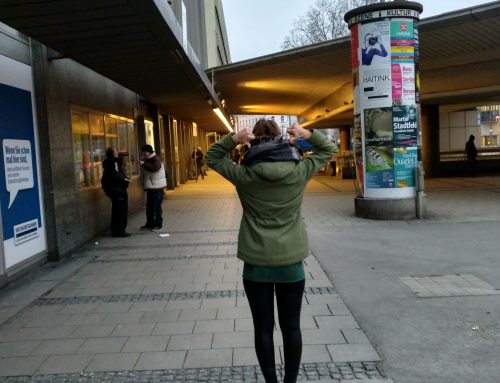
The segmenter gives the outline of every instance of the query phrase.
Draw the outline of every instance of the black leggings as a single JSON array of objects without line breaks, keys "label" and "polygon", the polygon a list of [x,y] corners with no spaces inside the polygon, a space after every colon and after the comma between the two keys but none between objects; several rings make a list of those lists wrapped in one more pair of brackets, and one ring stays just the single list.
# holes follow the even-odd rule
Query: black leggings
[{"label": "black leggings", "polygon": [[255,347],[257,356],[262,372],[267,383],[277,382],[275,367],[275,360],[273,336],[274,322],[274,289],[276,292],[276,296],[279,322],[283,337],[283,344],[285,364],[285,383],[296,383],[302,352],[302,340],[300,326],[300,316],[305,280],[289,283],[256,282],[247,280],[243,280],[244,287],[249,303],[253,318],[255,337]]}]

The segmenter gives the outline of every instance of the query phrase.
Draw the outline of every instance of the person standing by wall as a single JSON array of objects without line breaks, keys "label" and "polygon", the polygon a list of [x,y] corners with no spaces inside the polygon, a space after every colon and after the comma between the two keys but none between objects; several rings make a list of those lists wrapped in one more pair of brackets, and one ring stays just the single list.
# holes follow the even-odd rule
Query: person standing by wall
[{"label": "person standing by wall", "polygon": [[200,146],[198,146],[196,150],[192,152],[192,158],[195,159],[196,171],[196,178],[197,180],[200,174],[202,179],[207,175],[204,169],[205,164],[204,155],[202,151]]},{"label": "person standing by wall", "polygon": [[[290,141],[281,139],[278,125],[272,120],[260,119],[252,130],[244,129],[233,135],[228,135],[213,145],[205,156],[207,164],[235,185],[243,207],[243,212],[238,239],[238,257],[244,261],[243,284],[253,317],[256,354],[266,382],[277,383],[273,337],[274,321],[274,293],[276,293],[279,323],[283,336],[285,367],[284,383],[296,383],[302,352],[302,339],[300,327],[300,314],[305,282],[305,275],[303,261],[309,254],[307,234],[301,218],[301,207],[305,187],[314,174],[327,163],[334,151],[334,145],[321,133],[304,129],[297,123],[286,129],[291,137]],[[302,160],[293,143],[300,138],[308,140],[313,146],[314,154]],[[239,144],[250,145],[239,165],[234,163],[227,155]]]},{"label": "person standing by wall", "polygon": [[477,150],[474,142],[475,138],[475,136],[471,134],[465,146],[465,150],[467,158],[468,164],[468,172],[470,176],[475,177],[476,175],[476,164]]},{"label": "person standing by wall", "polygon": [[111,227],[111,235],[115,237],[128,237],[131,235],[126,232],[128,211],[128,195],[127,190],[130,180],[125,173],[123,169],[123,162],[116,149],[110,146],[106,151],[106,159],[102,162],[103,170],[103,175],[101,179],[101,184],[104,192],[112,200]]},{"label": "person standing by wall", "polygon": [[162,228],[163,223],[162,208],[162,204],[164,196],[164,189],[167,185],[166,174],[162,159],[155,153],[151,145],[147,144],[142,147],[143,158],[139,161],[143,172],[143,187],[147,194],[146,213],[146,223],[140,229],[147,229],[158,230]]}]

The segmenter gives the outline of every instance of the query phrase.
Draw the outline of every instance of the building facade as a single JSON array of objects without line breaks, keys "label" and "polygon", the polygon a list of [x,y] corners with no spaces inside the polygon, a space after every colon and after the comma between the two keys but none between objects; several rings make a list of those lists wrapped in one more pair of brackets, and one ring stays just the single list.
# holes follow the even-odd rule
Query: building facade
[{"label": "building facade", "polygon": [[[64,53],[64,43],[55,42],[55,47],[31,36],[31,26],[15,28],[17,20],[24,17],[22,3],[14,10],[7,5],[3,13],[0,5],[0,65],[2,69],[0,77],[0,132],[3,144],[1,212],[2,242],[0,249],[0,286],[21,275],[35,265],[48,260],[57,260],[74,251],[98,233],[106,232],[110,221],[110,202],[101,189],[102,164],[106,148],[112,146],[122,153],[132,181],[129,188],[129,212],[139,211],[144,204],[139,165],[140,149],[146,143],[151,144],[164,160],[167,168],[169,188],[174,188],[188,180],[192,164],[191,153],[194,147],[201,146],[205,152],[210,141],[214,140],[222,128],[212,124],[212,107],[221,106],[204,71],[210,66],[228,63],[230,58],[221,1],[196,2],[179,0],[166,2],[158,7],[155,2],[141,2],[138,9],[120,10],[129,12],[128,20],[148,25],[161,36],[165,31],[171,34],[168,50],[160,58],[155,52],[162,48],[163,41],[155,42],[137,40],[137,53],[128,47],[123,52],[118,49],[119,43],[104,25],[94,44],[107,44],[105,49],[77,46],[83,35],[73,35],[71,31],[61,31],[61,36],[68,39],[68,53],[73,48],[83,55],[81,61]],[[134,63],[129,61],[135,56],[136,62],[147,61],[146,55],[137,56],[141,51],[153,56],[163,67],[171,65],[169,75],[162,80],[162,75],[151,68],[151,73],[137,70],[139,86],[134,86]],[[207,111],[200,115],[199,107],[193,110],[169,107],[181,99],[204,106]],[[161,87],[161,80],[168,84],[175,80],[178,91],[155,94]],[[112,76],[106,75],[106,69],[96,70],[101,62],[112,62]],[[72,3],[69,17],[81,17],[81,6]],[[117,20],[119,14],[112,10],[108,20]],[[143,12],[137,21],[136,11]],[[154,48],[146,52],[149,42]],[[85,56],[84,49],[88,49],[90,56]],[[90,27],[85,36],[93,34]],[[85,57],[92,58],[87,66]],[[173,101],[162,102],[170,96]],[[121,75],[124,83],[118,81]]]},{"label": "building facade", "polygon": [[167,2],[169,3],[179,23],[187,26],[183,29],[187,39],[190,43],[200,61],[201,66],[205,69],[224,65],[231,62],[229,46],[226,29],[222,1],[218,0],[195,1],[191,0],[172,0]]},{"label": "building facade", "polygon": [[256,123],[260,119],[274,119],[281,131],[281,136],[286,136],[286,128],[298,121],[297,116],[285,115],[236,115],[235,118],[235,125],[237,129],[241,129],[246,128],[252,129]]}]

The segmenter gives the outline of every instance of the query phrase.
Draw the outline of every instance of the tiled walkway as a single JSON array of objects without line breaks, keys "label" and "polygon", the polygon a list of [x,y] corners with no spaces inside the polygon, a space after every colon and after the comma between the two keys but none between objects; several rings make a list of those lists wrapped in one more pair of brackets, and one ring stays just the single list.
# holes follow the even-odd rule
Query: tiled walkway
[{"label": "tiled walkway", "polygon": [[[43,280],[48,281],[43,294],[0,326],[0,374],[6,382],[122,382],[203,381],[251,382],[262,381],[253,346],[253,329],[250,312],[241,282],[242,262],[235,257],[238,225],[241,215],[241,208],[234,188],[212,171],[204,182],[191,182],[168,194],[165,204],[166,230],[171,236],[161,238],[158,233],[138,231],[144,219],[143,213],[132,216],[129,223],[130,238],[118,239],[102,236],[64,263],[67,272],[57,278],[49,278],[50,273],[41,274]],[[302,312],[303,346],[301,381],[339,382],[368,379],[389,382],[381,374],[379,356],[313,256],[306,260],[307,283]],[[306,209],[322,209],[322,197],[335,193],[352,201],[351,181],[339,181],[333,190],[329,182],[313,181],[309,187]],[[11,314],[20,308],[8,296],[16,291],[12,286],[0,298],[0,309]],[[277,362],[282,369],[283,355],[279,326],[275,335]],[[308,226],[328,220],[326,216],[305,218]],[[34,299],[28,289],[26,301]]]},{"label": "tiled walkway", "polygon": [[[202,182],[191,182],[168,194],[164,205],[166,228],[164,234],[138,230],[144,222],[144,212],[132,216],[129,223],[130,238],[118,239],[105,236],[96,239],[64,262],[48,264],[33,275],[22,279],[0,291],[0,382],[234,382],[262,382],[253,347],[253,330],[250,313],[241,282],[242,263],[235,257],[241,208],[234,188],[213,172]],[[392,382],[384,377],[379,356],[314,257],[306,259],[307,282],[302,311],[302,324],[304,345],[300,381],[342,382],[349,381]],[[498,199],[500,188],[498,177],[482,177],[478,179],[438,179],[427,182],[427,222],[437,222],[497,218],[500,214]],[[354,226],[360,231],[374,222],[353,217],[353,181],[324,176],[315,178],[309,185],[303,208],[305,223],[311,229],[331,229]],[[277,361],[282,372],[283,353],[280,333],[277,327],[275,336]],[[481,208],[468,203],[466,189],[474,188],[481,197]],[[457,208],[456,203],[463,195],[466,201]],[[408,226],[420,221],[407,221]]]}]

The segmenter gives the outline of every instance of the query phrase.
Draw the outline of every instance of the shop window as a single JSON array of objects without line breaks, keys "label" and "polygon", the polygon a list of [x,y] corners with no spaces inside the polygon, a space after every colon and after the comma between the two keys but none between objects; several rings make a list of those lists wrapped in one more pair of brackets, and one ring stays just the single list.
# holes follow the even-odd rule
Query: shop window
[{"label": "shop window", "polygon": [[479,152],[479,157],[485,159],[491,159],[500,157],[500,105],[496,104],[488,105],[452,105],[440,106],[439,130],[440,150],[440,161],[448,161],[465,160],[465,145],[470,135],[475,135],[475,144]]},{"label": "shop window", "polygon": [[154,137],[153,122],[149,120],[144,120],[145,128],[145,142],[150,145],[156,150],[155,142]]},{"label": "shop window", "polygon": [[139,173],[139,163],[137,137],[136,131],[134,123],[129,121],[126,125],[127,127],[127,135],[128,139],[127,144],[129,154],[126,159],[128,160],[128,170],[130,175],[135,175]]},{"label": "shop window", "polygon": [[105,132],[106,148],[109,147],[113,147],[117,148],[118,151],[120,151],[118,143],[118,136],[117,119],[114,118],[109,116],[104,116],[105,126]]},{"label": "shop window", "polygon": [[102,168],[101,164],[105,157],[106,144],[105,140],[104,117],[105,116],[92,113],[90,113],[90,119],[89,117],[91,135],[92,151],[91,178],[95,186],[98,180],[100,180],[102,176]]},{"label": "shop window", "polygon": [[73,145],[75,170],[75,179],[78,187],[87,187],[92,185],[90,175],[91,153],[90,136],[88,120],[88,114],[80,113],[72,112]]},{"label": "shop window", "polygon": [[105,153],[106,147],[114,146],[123,157],[126,171],[130,175],[138,174],[138,159],[136,129],[132,120],[117,116],[92,111],[80,110],[74,107],[72,114],[73,150],[74,156],[75,182],[78,188],[82,188],[95,186],[99,186],[102,175],[102,162],[105,157]]}]

